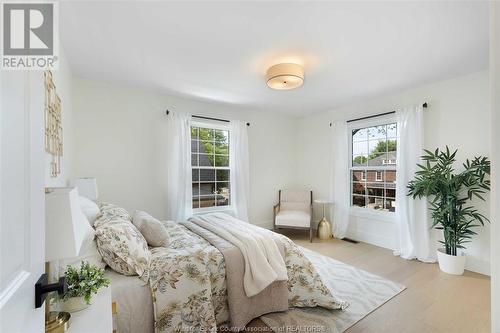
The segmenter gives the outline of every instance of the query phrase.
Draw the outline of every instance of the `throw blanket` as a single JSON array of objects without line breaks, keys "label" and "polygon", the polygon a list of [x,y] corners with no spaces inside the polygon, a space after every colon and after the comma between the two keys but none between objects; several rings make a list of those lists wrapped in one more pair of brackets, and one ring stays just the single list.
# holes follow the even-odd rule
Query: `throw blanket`
[{"label": "throw blanket", "polygon": [[259,293],[275,281],[287,281],[288,279],[285,263],[281,254],[275,242],[273,234],[271,231],[244,222],[224,213],[213,213],[192,217],[190,221],[210,231],[229,242],[238,248],[243,256],[245,265],[244,278],[244,288],[247,296],[251,297]]},{"label": "throw blanket", "polygon": [[[255,296],[248,297],[244,290],[244,284],[245,262],[241,251],[234,245],[208,230],[201,227],[191,222],[182,222],[181,224],[196,234],[202,237],[221,252],[224,258],[226,275],[227,301],[229,310],[229,325],[232,331],[238,331],[243,330],[248,323],[253,319],[265,314],[284,311],[288,310],[288,290],[286,281],[276,281]],[[278,246],[283,257],[285,256],[284,245],[278,242]]]},{"label": "throw blanket", "polygon": [[[169,234],[170,240],[168,247],[151,248],[152,256],[149,282],[153,297],[155,317],[155,327],[157,332],[217,332],[217,325],[221,326],[228,322],[229,316],[227,297],[228,293],[226,285],[226,268],[223,256],[217,249],[204,239],[190,231],[185,227],[173,222],[168,221],[163,223]],[[284,245],[285,261],[287,272],[288,303],[289,307],[312,307],[319,306],[329,309],[345,309],[348,304],[334,296],[324,284],[309,260],[304,255],[298,246],[285,236],[276,234]]]}]

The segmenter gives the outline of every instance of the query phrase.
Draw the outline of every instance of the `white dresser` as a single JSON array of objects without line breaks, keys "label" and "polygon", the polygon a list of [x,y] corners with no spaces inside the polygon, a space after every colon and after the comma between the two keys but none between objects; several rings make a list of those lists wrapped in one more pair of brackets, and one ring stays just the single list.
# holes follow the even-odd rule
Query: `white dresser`
[{"label": "white dresser", "polygon": [[92,297],[91,304],[88,308],[71,314],[69,333],[112,333],[113,329],[112,314],[112,305],[111,288],[107,287],[100,290],[97,294]]}]

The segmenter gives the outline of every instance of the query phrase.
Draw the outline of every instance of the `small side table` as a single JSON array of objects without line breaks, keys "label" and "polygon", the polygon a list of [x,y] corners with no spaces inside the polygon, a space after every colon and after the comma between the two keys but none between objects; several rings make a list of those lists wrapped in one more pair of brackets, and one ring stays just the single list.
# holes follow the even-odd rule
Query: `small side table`
[{"label": "small side table", "polygon": [[112,312],[112,308],[111,287],[101,289],[95,296],[94,294],[91,301],[92,305],[83,310],[77,312],[71,313],[70,325],[68,333],[110,333],[113,331]]},{"label": "small side table", "polygon": [[321,220],[319,221],[317,234],[319,238],[323,240],[327,240],[331,238],[332,236],[332,229],[330,223],[327,221],[326,216],[326,206],[332,203],[332,201],[324,199],[315,199],[314,202],[323,206],[323,216]]}]

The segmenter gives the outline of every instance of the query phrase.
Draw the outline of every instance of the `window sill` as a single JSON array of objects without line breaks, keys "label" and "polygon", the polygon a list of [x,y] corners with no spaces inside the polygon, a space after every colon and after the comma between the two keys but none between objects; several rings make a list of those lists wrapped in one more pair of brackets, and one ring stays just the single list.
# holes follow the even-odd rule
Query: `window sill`
[{"label": "window sill", "polygon": [[352,216],[369,219],[371,219],[392,224],[396,222],[396,216],[395,212],[378,211],[373,209],[367,208],[354,207],[350,207],[349,214]]},{"label": "window sill", "polygon": [[198,215],[207,213],[220,212],[232,212],[233,210],[232,206],[224,206],[222,207],[215,207],[197,208],[193,209],[193,215]]}]

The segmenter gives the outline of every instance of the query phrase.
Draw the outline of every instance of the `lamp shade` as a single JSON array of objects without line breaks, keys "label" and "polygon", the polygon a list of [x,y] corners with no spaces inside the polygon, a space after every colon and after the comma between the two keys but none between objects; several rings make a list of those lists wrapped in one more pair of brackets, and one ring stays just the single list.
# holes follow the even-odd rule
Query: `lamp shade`
[{"label": "lamp shade", "polygon": [[78,192],[76,188],[54,188],[46,194],[45,198],[46,208],[45,247],[45,258],[48,262],[61,259],[79,256],[82,245],[88,240],[93,238],[94,232],[87,219],[80,208],[78,197]]},{"label": "lamp shade", "polygon": [[289,63],[281,63],[273,66],[269,68],[266,74],[267,84],[270,88],[280,90],[286,90],[293,89],[299,87],[303,84],[304,78],[304,71],[303,67],[297,64]]},{"label": "lamp shade", "polygon": [[79,194],[88,198],[94,201],[98,200],[98,194],[97,183],[96,178],[92,178],[88,177],[90,178],[77,178],[75,181],[75,186],[77,187],[78,191]]}]

